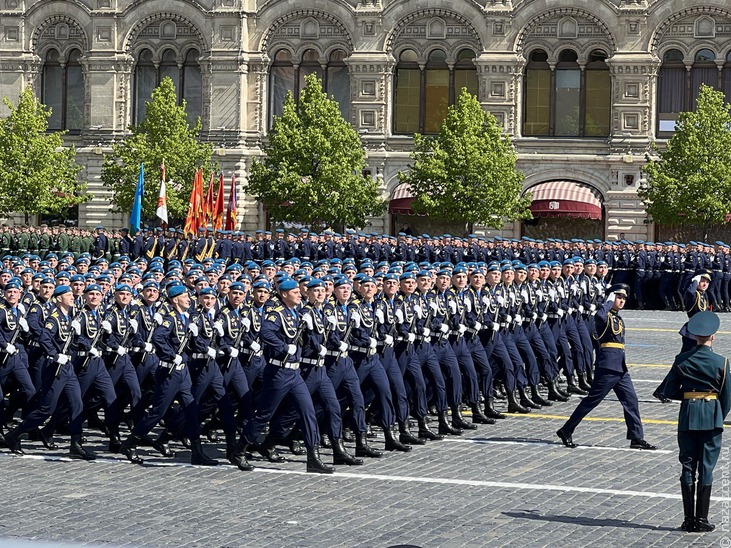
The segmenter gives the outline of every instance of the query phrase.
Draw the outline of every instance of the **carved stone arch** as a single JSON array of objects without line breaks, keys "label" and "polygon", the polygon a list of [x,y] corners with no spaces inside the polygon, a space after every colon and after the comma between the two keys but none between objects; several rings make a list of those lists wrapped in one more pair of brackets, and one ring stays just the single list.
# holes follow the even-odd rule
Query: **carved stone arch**
[{"label": "carved stone arch", "polygon": [[323,52],[319,44],[315,43],[303,43],[297,47],[293,56],[292,61],[294,64],[298,64],[302,62],[302,58],[305,52],[309,50],[313,50],[317,52],[319,56],[319,60],[322,62],[324,58]]},{"label": "carved stone arch", "polygon": [[696,54],[703,49],[707,49],[713,51],[716,56],[716,60],[720,60],[721,53],[720,44],[708,41],[699,41],[694,43],[691,51],[689,59],[694,62]]},{"label": "carved stone arch", "polygon": [[538,50],[543,50],[547,55],[549,59],[553,59],[555,56],[556,43],[543,40],[531,40],[530,46],[529,44],[523,52],[518,53],[518,58],[527,63],[533,51]]},{"label": "carved stone arch", "polygon": [[[551,19],[557,19],[560,21],[567,17],[575,18],[583,18],[589,20],[600,29],[602,33],[609,41],[611,47],[610,56],[617,48],[617,43],[614,34],[606,23],[598,17],[589,12],[579,8],[556,8],[547,11],[531,19],[529,23],[524,26],[518,34],[515,47],[516,51],[520,53],[525,46],[526,41],[533,31]],[[558,29],[556,35],[558,38]]]},{"label": "carved stone arch", "polygon": [[[482,50],[483,46],[479,34],[473,24],[467,17],[450,10],[438,8],[431,8],[416,11],[402,18],[397,24],[387,38],[386,43],[386,51],[389,52],[393,51],[394,44],[401,35],[404,30],[412,23],[421,19],[434,18],[447,19],[451,19],[456,21],[467,30],[468,35],[475,41],[476,46]],[[447,25],[446,38],[459,38],[462,36],[455,36],[449,32],[449,28]]]},{"label": "carved stone arch", "polygon": [[679,41],[667,41],[662,44],[656,52],[656,56],[659,61],[662,62],[664,56],[667,51],[674,49],[676,49],[682,52],[684,56],[684,60],[692,60],[692,56],[689,50],[688,45]]},{"label": "carved stone arch", "polygon": [[327,47],[323,51],[324,59],[329,60],[332,53],[338,50],[345,51],[346,55],[349,55],[347,43],[343,42],[331,42],[327,44]]},{"label": "carved stone arch", "polygon": [[474,43],[466,41],[462,42],[458,42],[453,45],[451,52],[447,52],[447,63],[455,63],[458,55],[460,51],[466,50],[470,50],[475,54],[475,58],[479,57],[480,51],[475,49],[477,48]]},{"label": "carved stone arch", "polygon": [[[58,14],[47,18],[40,25],[34,29],[31,39],[31,48],[34,52],[37,49],[40,42],[56,43],[60,48],[64,42],[77,42],[82,49],[82,53],[88,51],[88,38],[84,30],[77,20],[65,14]],[[59,26],[67,30],[68,34],[63,37],[58,37],[55,31]]]},{"label": "carved stone arch", "polygon": [[[312,9],[302,9],[292,11],[275,19],[265,33],[261,43],[260,51],[269,52],[275,36],[280,36],[285,40],[295,38],[301,38],[300,34],[303,26],[303,22],[295,26],[291,24],[293,20],[302,19],[307,20],[312,19],[318,21],[318,39],[334,38],[345,41],[348,45],[347,49],[348,53],[352,52],[354,47],[352,38],[347,28],[338,17],[320,10]],[[319,20],[325,20],[330,24],[323,27]]]},{"label": "carved stone arch", "polygon": [[[686,18],[704,16],[713,18],[716,24],[720,23],[717,19],[721,18],[731,21],[731,10],[718,7],[704,6],[697,6],[684,9],[670,16],[657,27],[650,41],[650,45],[649,50],[653,53],[657,51],[660,44],[663,38],[673,26]],[[724,24],[724,35],[727,36],[725,28]],[[695,21],[693,26],[695,30]]]},{"label": "carved stone arch", "polygon": [[449,59],[453,49],[452,47],[446,47],[445,44],[439,43],[431,43],[426,45],[424,49],[424,61],[427,62],[430,55],[436,50],[442,51],[447,57]]},{"label": "carved stone arch", "polygon": [[425,47],[421,44],[415,43],[410,41],[406,41],[399,44],[397,48],[390,53],[393,57],[395,62],[398,62],[401,54],[406,50],[411,50],[416,52],[417,56],[418,62],[425,63],[426,61]]},{"label": "carved stone arch", "polygon": [[126,52],[130,52],[138,40],[143,39],[154,43],[156,39],[161,43],[155,45],[156,49],[166,40],[160,32],[164,29],[158,29],[157,38],[152,35],[146,37],[144,33],[149,33],[156,29],[148,29],[157,23],[163,25],[172,22],[176,24],[176,29],[174,37],[168,38],[172,41],[177,40],[190,40],[191,38],[197,43],[201,49],[201,53],[206,47],[206,41],[200,29],[188,18],[179,14],[170,12],[160,12],[141,19],[132,27],[125,38],[124,49]]}]

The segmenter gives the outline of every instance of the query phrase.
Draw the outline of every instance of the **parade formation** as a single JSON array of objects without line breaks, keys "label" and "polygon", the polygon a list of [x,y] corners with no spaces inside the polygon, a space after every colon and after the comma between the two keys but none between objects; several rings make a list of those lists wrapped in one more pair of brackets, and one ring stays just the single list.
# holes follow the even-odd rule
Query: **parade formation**
[{"label": "parade formation", "polygon": [[[332,464],[357,466],[388,451],[408,453],[413,447],[491,425],[518,414],[567,402],[572,395],[586,396],[558,435],[566,447],[576,447],[571,435],[581,419],[613,389],[623,404],[631,449],[655,450],[644,438],[637,400],[624,358],[624,324],[619,313],[636,287],[638,306],[650,306],[654,299],[685,310],[692,322],[680,332],[695,346],[694,315],[712,309],[728,308],[729,247],[719,241],[715,246],[617,242],[509,240],[470,237],[389,236],[358,233],[258,232],[255,238],[222,230],[218,236],[203,228],[196,239],[173,230],[147,229],[133,239],[122,229],[115,244],[100,225],[91,243],[78,247],[79,230],[45,227],[2,230],[0,334],[3,446],[20,455],[25,435],[54,450],[60,434],[70,435],[69,456],[92,461],[97,455],[85,442],[84,427],[101,431],[108,439],[108,452],[142,464],[138,449],[141,445],[166,457],[174,456],[174,443],[190,448],[192,465],[218,465],[201,440],[225,441],[225,458],[244,472],[252,470],[253,452],[274,463],[286,460],[281,448],[306,456],[307,472],[330,474],[335,468],[323,460],[322,447],[332,452]],[[678,396],[658,388],[658,399]]]}]

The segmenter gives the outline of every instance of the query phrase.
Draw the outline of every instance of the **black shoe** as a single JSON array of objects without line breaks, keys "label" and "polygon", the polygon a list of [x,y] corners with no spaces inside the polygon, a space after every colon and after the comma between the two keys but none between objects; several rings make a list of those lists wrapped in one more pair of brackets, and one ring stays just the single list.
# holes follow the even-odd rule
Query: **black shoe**
[{"label": "black shoe", "polygon": [[[483,413],[478,403],[471,405],[472,416],[472,420],[474,424],[485,424],[489,425],[491,424],[495,424],[495,420],[492,418],[490,418]],[[474,430],[477,428],[472,425]]]},{"label": "black shoe", "polygon": [[131,435],[120,445],[120,452],[129,460],[134,464],[139,464],[140,466],[144,462],[142,458],[140,458],[136,451],[136,446],[138,439],[135,435]]},{"label": "black shoe", "polygon": [[[452,426],[458,429],[467,430],[476,430],[477,428],[476,424],[470,423],[466,421],[462,415],[460,410],[458,406],[452,408],[451,412],[451,416]],[[479,406],[475,406],[477,409],[479,412]],[[474,409],[473,411],[473,421],[474,419]]]},{"label": "black shoe", "polygon": [[11,452],[16,454],[23,455],[24,453],[22,448],[20,439],[21,435],[16,428],[7,432],[5,435],[5,442],[6,446]]},{"label": "black shoe", "polygon": [[250,464],[248,462],[246,458],[246,453],[249,445],[239,440],[234,448],[229,459],[232,464],[237,465],[240,470],[245,471],[253,471],[254,467]]},{"label": "black shoe", "polygon": [[499,420],[508,418],[507,416],[497,411],[494,407],[494,398],[487,398],[485,406],[485,413],[484,411],[485,416],[491,419]]},{"label": "black shoe", "polygon": [[418,437],[425,440],[431,441],[435,441],[442,440],[443,436],[439,434],[434,433],[429,427],[424,418],[418,420]]},{"label": "black shoe", "polygon": [[522,403],[519,403],[514,394],[509,392],[508,395],[508,410],[507,408],[508,413],[518,413],[525,414],[530,413],[530,409],[522,405]]},{"label": "black shoe", "polygon": [[298,456],[306,454],[306,450],[304,449],[300,440],[292,439],[288,441],[288,447],[291,453]]},{"label": "black shoe", "polygon": [[530,391],[531,389],[531,394],[530,398],[533,403],[540,406],[552,406],[552,403],[541,396],[536,386],[531,386]]},{"label": "black shoe", "polygon": [[548,400],[551,401],[563,402],[567,402],[569,398],[565,396],[558,391],[556,386],[555,381],[548,381]]},{"label": "black shoe", "polygon": [[96,456],[94,452],[86,449],[81,445],[81,435],[72,435],[71,438],[71,442],[69,452],[69,457],[73,459],[80,459],[90,461],[95,460]]},{"label": "black shoe", "polygon": [[257,448],[257,452],[262,456],[272,463],[282,463],[286,462],[286,458],[279,453],[274,446],[268,444],[265,439],[265,443],[258,447]]},{"label": "black shoe", "polygon": [[630,445],[630,449],[649,450],[655,450],[658,448],[650,444],[643,439],[632,439]]},{"label": "black shoe", "polygon": [[569,448],[574,448],[578,446],[572,441],[572,436],[567,434],[561,429],[560,429],[555,433],[561,440],[564,445]]},{"label": "black shoe", "polygon": [[408,452],[412,450],[411,446],[403,443],[397,439],[394,435],[393,431],[389,428],[384,428],[385,444],[385,451],[395,451]]},{"label": "black shoe", "polygon": [[200,439],[192,440],[191,447],[191,464],[201,466],[216,466],[220,463],[218,461],[208,456],[203,449],[202,444]]},{"label": "black shoe", "polygon": [[346,442],[351,443],[355,441],[352,430],[348,428],[344,428],[342,438],[344,442]]},{"label": "black shoe", "polygon": [[[307,448],[307,472],[309,473],[332,474],[335,470],[334,468],[328,465],[324,464],[320,458],[318,447]],[[365,433],[362,434],[365,438]]]},{"label": "black shoe", "polygon": [[438,433],[442,435],[462,435],[462,430],[454,427],[451,425],[449,423],[446,411],[439,413]]},{"label": "black shoe", "polygon": [[695,484],[689,484],[681,483],[681,489],[684,511],[684,520],[680,527],[681,530],[688,532],[695,532]]},{"label": "black shoe", "polygon": [[175,452],[171,450],[168,444],[170,437],[167,430],[163,430],[163,431],[156,440],[150,440],[152,443],[152,447],[157,451],[164,457],[171,458],[175,456]]},{"label": "black shoe", "polygon": [[695,532],[711,532],[716,528],[708,520],[708,514],[710,507],[710,501],[712,485],[710,484],[698,484],[696,504]]},{"label": "black shoe", "polygon": [[413,435],[408,428],[408,424],[405,422],[399,424],[399,441],[404,444],[411,445],[425,445],[426,442],[418,437]]},{"label": "black shoe", "polygon": [[363,465],[364,463],[363,459],[356,458],[349,454],[346,450],[342,439],[333,439],[331,442],[333,453],[333,464],[338,465],[347,465],[351,466],[356,465]]},{"label": "black shoe", "polygon": [[121,449],[121,444],[122,442],[120,436],[111,436],[109,440],[108,449],[110,453],[119,453]]},{"label": "black shoe", "polygon": [[590,389],[590,385],[587,381],[585,372],[578,375],[578,384],[579,388],[587,392],[587,394]]},{"label": "black shoe", "polygon": [[356,457],[380,458],[383,456],[381,452],[374,449],[367,444],[367,436],[366,432],[358,432],[356,440]]},{"label": "black shoe", "polygon": [[53,429],[43,427],[37,431],[40,440],[46,449],[50,450],[54,450],[58,449],[58,445],[53,441]]},{"label": "black shoe", "polygon": [[570,394],[583,395],[587,395],[589,391],[586,391],[575,385],[572,380],[572,382],[568,384],[567,389],[567,393]]}]

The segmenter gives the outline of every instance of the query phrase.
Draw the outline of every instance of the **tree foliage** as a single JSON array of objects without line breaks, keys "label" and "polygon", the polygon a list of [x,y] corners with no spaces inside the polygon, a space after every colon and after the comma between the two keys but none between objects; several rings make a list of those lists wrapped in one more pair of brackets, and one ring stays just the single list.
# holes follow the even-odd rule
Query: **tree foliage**
[{"label": "tree foliage", "polygon": [[30,214],[58,213],[74,205],[87,201],[91,197],[85,193],[86,185],[78,181],[77,177],[81,167],[75,163],[75,150],[73,146],[63,147],[62,132],[48,132],[48,119],[52,113],[36,97],[29,87],[20,94],[17,106],[5,97],[4,102],[10,114],[0,122],[0,213],[24,213],[27,221]]},{"label": "tree foliage", "polygon": [[690,224],[708,227],[712,224],[725,222],[726,216],[731,210],[731,106],[725,103],[724,93],[704,85],[700,89],[696,111],[680,113],[674,134],[668,141],[664,150],[654,147],[660,159],[649,160],[644,169],[648,179],[637,191],[655,222],[671,225]]},{"label": "tree foliage", "polygon": [[456,104],[450,107],[437,136],[415,135],[415,143],[411,158],[413,162],[408,171],[399,173],[400,181],[409,184],[415,199],[412,206],[416,212],[447,221],[483,225],[498,229],[503,226],[504,219],[515,220],[530,218],[530,197],[521,195],[523,176],[516,169],[516,152],[494,116],[484,110],[476,98],[463,88]]},{"label": "tree foliage", "polygon": [[253,163],[248,190],[261,201],[275,221],[296,221],[312,225],[331,225],[364,226],[367,216],[380,215],[386,206],[381,198],[376,181],[363,175],[365,165],[365,152],[359,135],[342,116],[336,101],[326,96],[316,75],[312,74],[306,77],[299,101],[295,102],[291,94],[286,97],[282,117],[276,117],[264,148],[265,159]]},{"label": "tree foliage", "polygon": [[160,168],[164,162],[166,170],[166,182],[168,212],[171,219],[183,219],[187,213],[192,184],[196,169],[200,167],[204,168],[204,182],[209,180],[211,169],[212,146],[199,141],[201,123],[199,118],[191,127],[187,118],[185,100],[179,106],[172,79],[166,76],[152,93],[151,100],[146,103],[146,116],[142,122],[130,128],[131,134],[121,143],[114,145],[112,155],[105,155],[102,171],[102,182],[113,191],[112,203],[118,211],[131,212],[141,162],[145,164],[145,193],[143,203],[143,218],[154,218],[161,181]]}]

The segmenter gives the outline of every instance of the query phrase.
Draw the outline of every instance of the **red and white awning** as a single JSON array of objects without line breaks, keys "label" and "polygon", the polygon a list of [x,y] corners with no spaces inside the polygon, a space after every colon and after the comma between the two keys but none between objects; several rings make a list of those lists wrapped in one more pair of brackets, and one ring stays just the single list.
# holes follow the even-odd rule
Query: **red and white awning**
[{"label": "red and white awning", "polygon": [[394,189],[389,202],[389,213],[393,215],[413,215],[415,214],[412,208],[412,204],[414,200],[411,188],[408,183],[402,183]]},{"label": "red and white awning", "polygon": [[549,181],[533,186],[526,191],[531,194],[532,202],[530,208],[535,217],[563,217],[597,219],[602,219],[602,196],[597,190],[585,184],[572,181]]}]

